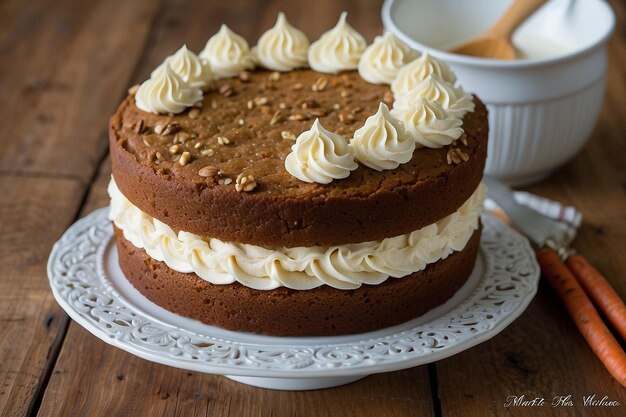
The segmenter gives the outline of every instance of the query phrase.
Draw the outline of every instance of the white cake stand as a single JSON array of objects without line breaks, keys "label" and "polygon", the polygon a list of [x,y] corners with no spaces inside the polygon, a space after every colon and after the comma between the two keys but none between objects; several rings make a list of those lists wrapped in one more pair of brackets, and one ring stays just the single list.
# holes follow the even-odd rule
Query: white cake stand
[{"label": "white cake stand", "polygon": [[496,335],[523,312],[536,293],[539,273],[534,253],[526,240],[493,217],[484,214],[479,258],[470,279],[449,301],[418,318],[397,326],[363,334],[329,337],[272,337],[229,331],[178,316],[159,307],[145,298],[126,280],[117,263],[117,252],[112,240],[112,227],[107,218],[108,208],[101,208],[73,224],[53,247],[48,263],[49,280],[55,298],[72,319],[105,342],[145,359],[170,366],[201,372],[224,375],[239,382],[266,388],[289,390],[308,390],[344,385],[371,374],[403,369],[432,362],[456,354]]}]

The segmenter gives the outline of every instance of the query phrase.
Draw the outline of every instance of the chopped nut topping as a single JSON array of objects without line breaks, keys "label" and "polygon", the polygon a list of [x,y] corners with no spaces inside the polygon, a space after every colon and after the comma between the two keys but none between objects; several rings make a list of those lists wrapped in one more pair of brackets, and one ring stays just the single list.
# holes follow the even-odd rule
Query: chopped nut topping
[{"label": "chopped nut topping", "polygon": [[199,170],[198,172],[199,176],[206,177],[214,177],[218,176],[219,170],[218,168],[211,166],[205,166],[205,167]]},{"label": "chopped nut topping", "polygon": [[342,113],[340,115],[339,113],[339,118],[340,122],[345,124],[349,124],[353,123],[355,118],[354,117],[352,114],[348,114]]},{"label": "chopped nut topping", "polygon": [[190,119],[195,119],[199,116],[200,112],[201,111],[197,108],[194,108],[189,111],[188,115]]},{"label": "chopped nut topping", "polygon": [[264,106],[268,104],[269,104],[269,99],[266,97],[259,97],[254,99],[254,104],[258,106]]},{"label": "chopped nut topping", "polygon": [[326,115],[326,111],[322,109],[312,109],[308,114],[312,117],[322,117]]},{"label": "chopped nut topping", "polygon": [[307,120],[307,119],[306,115],[305,115],[297,113],[295,114],[291,115],[287,118],[290,120],[295,121],[300,121]]},{"label": "chopped nut topping", "polygon": [[226,178],[218,180],[218,184],[221,185],[228,185],[232,183],[232,179],[230,178]]},{"label": "chopped nut topping", "polygon": [[238,123],[241,127],[242,126],[245,124],[245,120],[242,118],[241,117],[238,121]]},{"label": "chopped nut topping", "polygon": [[240,80],[245,83],[249,81],[251,77],[251,73],[248,71],[242,71],[239,75]]},{"label": "chopped nut topping", "polygon": [[279,106],[278,104],[279,109],[286,109],[287,106],[286,103],[281,103],[283,102],[279,103]]},{"label": "chopped nut topping", "polygon": [[175,140],[179,140],[177,141],[183,144],[188,140],[189,140],[190,136],[187,132],[186,132],[177,132],[175,136]]},{"label": "chopped nut topping", "polygon": [[271,73],[268,78],[271,81],[278,81],[280,78],[280,73],[276,71],[275,71]]},{"label": "chopped nut topping", "polygon": [[270,121],[270,126],[272,126],[281,122],[284,120],[284,115],[283,115],[281,110],[277,110],[272,117]]},{"label": "chopped nut topping", "polygon": [[392,92],[391,91],[387,91],[384,95],[383,97],[383,101],[387,106],[391,106],[392,105],[394,100],[394,96]]},{"label": "chopped nut topping", "polygon": [[201,141],[199,141],[193,145],[194,149],[198,149],[204,145],[205,144]]},{"label": "chopped nut topping", "polygon": [[302,90],[304,86],[302,83],[297,83],[292,86],[292,90],[297,91]]},{"label": "chopped nut topping", "polygon": [[212,156],[214,154],[214,150],[209,148],[210,149],[205,149],[201,151],[201,154],[204,156]]},{"label": "chopped nut topping", "polygon": [[281,132],[281,135],[282,139],[289,140],[294,140],[296,139],[296,135],[293,132],[285,130]]},{"label": "chopped nut topping", "polygon": [[181,149],[180,145],[176,144],[173,145],[169,147],[169,152],[173,154],[175,154],[181,151]]},{"label": "chopped nut topping", "polygon": [[132,96],[134,96],[138,90],[140,85],[138,84],[136,84],[132,86],[128,89],[128,94]]},{"label": "chopped nut topping", "polygon": [[462,134],[460,138],[459,138],[462,144],[466,146],[468,146],[467,136],[464,134]]},{"label": "chopped nut topping", "polygon": [[257,185],[255,178],[251,175],[246,175],[242,173],[237,176],[236,181],[235,188],[237,192],[245,191],[243,192],[249,192],[255,189]]},{"label": "chopped nut topping", "polygon": [[151,137],[147,136],[143,136],[142,138],[145,146],[151,146],[153,145],[153,141]]},{"label": "chopped nut topping", "polygon": [[165,159],[163,155],[159,152],[156,152],[155,157],[156,157],[158,161],[164,161]]},{"label": "chopped nut topping", "polygon": [[155,133],[159,135],[161,135],[165,128],[166,124],[167,123],[161,122],[157,122],[153,128]]},{"label": "chopped nut topping", "polygon": [[340,93],[340,95],[342,98],[346,98],[350,96],[350,92],[346,90],[342,90]]},{"label": "chopped nut topping", "polygon": [[252,100],[248,100],[247,104],[247,108],[250,110],[254,108],[254,101]]},{"label": "chopped nut topping", "polygon": [[179,161],[178,161],[181,166],[184,166],[188,164],[191,160],[191,154],[188,152],[186,151],[182,153],[180,158]]},{"label": "chopped nut topping", "polygon": [[342,109],[341,108],[341,105],[338,103],[334,103],[336,104],[333,104],[332,108],[337,111],[338,110]]},{"label": "chopped nut topping", "polygon": [[230,140],[226,137],[222,136],[218,136],[217,140],[219,145],[226,145],[230,144]]},{"label": "chopped nut topping", "polygon": [[312,91],[316,92],[321,91],[323,91],[326,87],[328,83],[328,78],[323,76],[318,78],[312,86]]},{"label": "chopped nut topping", "polygon": [[447,163],[450,164],[455,164],[455,165],[459,164],[463,161],[468,161],[469,157],[467,153],[458,148],[453,148],[448,151],[447,156]]},{"label": "chopped nut topping", "polygon": [[140,134],[143,132],[144,128],[144,122],[141,118],[135,125],[134,128],[134,132],[138,134]]},{"label": "chopped nut topping", "polygon": [[180,129],[180,124],[177,122],[170,122],[172,123],[168,123],[164,130],[163,129],[162,135],[169,135],[178,132]]},{"label": "chopped nut topping", "polygon": [[219,89],[219,93],[223,95],[225,97],[229,97],[235,94],[235,91],[231,85],[227,84],[223,84]]},{"label": "chopped nut topping", "polygon": [[350,113],[355,114],[359,113],[364,110],[360,107],[356,107],[350,111],[352,112]]}]

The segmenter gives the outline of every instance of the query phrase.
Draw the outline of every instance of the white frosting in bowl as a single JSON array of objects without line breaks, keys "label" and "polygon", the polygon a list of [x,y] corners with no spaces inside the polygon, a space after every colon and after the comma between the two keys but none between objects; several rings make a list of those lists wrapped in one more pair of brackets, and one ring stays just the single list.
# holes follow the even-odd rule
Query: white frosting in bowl
[{"label": "white frosting in bowl", "polygon": [[155,260],[165,262],[170,268],[183,273],[195,273],[201,278],[213,284],[227,284],[238,282],[253,289],[268,290],[283,286],[299,290],[311,289],[325,284],[338,289],[355,289],[364,284],[379,284],[389,277],[400,278],[424,269],[427,265],[444,259],[452,253],[463,249],[478,226],[485,188],[481,185],[457,211],[435,223],[410,233],[377,241],[329,247],[262,248],[254,245],[224,242],[217,239],[205,238],[183,231],[176,232],[168,226],[143,212],[127,200],[112,179],[108,189],[111,200],[110,218],[123,233],[125,238],[136,247],[144,250]]}]

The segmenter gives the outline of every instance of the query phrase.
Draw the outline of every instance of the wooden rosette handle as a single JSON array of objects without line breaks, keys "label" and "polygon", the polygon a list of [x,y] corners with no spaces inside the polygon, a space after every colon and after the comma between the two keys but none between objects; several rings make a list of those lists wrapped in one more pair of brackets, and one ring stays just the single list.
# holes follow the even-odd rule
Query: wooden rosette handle
[{"label": "wooden rosette handle", "polygon": [[574,275],[555,251],[547,247],[543,247],[537,250],[537,258],[541,268],[542,274],[562,300],[569,314],[593,351],[611,374],[622,386],[626,387],[626,354],[602,320],[599,314]]}]

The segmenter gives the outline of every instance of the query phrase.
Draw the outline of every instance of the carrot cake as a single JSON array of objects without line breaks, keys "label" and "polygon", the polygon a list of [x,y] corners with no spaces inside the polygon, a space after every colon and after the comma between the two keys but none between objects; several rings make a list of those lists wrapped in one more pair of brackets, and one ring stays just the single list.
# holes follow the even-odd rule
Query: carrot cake
[{"label": "carrot cake", "polygon": [[486,108],[477,97],[464,93],[448,65],[426,54],[419,55],[390,33],[377,37],[370,46],[342,14],[336,26],[312,43],[280,13],[274,27],[263,34],[253,48],[224,24],[198,55],[184,47],[165,59],[141,85],[133,87],[110,121],[109,134],[113,177],[108,188],[120,266],[131,283],[151,301],[173,312],[227,329],[273,335],[311,336],[359,333],[398,324],[418,316],[449,299],[468,279],[477,256],[484,189],[480,184],[485,161],[488,129]]}]

